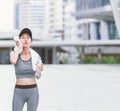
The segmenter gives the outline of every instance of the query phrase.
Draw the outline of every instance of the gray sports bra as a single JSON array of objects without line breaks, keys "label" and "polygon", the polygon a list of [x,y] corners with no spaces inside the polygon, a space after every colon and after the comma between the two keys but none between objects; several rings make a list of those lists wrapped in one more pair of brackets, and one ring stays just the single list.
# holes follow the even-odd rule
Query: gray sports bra
[{"label": "gray sports bra", "polygon": [[16,78],[34,78],[35,76],[35,70],[34,72],[32,66],[32,62],[31,58],[27,61],[22,60],[19,55],[17,63],[13,66],[15,66],[15,70]]}]

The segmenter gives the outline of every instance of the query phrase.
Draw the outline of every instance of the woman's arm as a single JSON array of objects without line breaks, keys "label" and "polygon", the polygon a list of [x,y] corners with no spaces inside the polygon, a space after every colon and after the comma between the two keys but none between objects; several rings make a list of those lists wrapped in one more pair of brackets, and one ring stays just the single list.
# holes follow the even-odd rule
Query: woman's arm
[{"label": "woman's arm", "polygon": [[16,47],[13,49],[15,50],[10,53],[10,63],[12,64],[16,64],[18,59],[18,57],[21,52],[22,46],[21,42],[16,41],[18,42],[16,42]]},{"label": "woman's arm", "polygon": [[17,48],[16,50],[11,52],[10,55],[10,63],[12,64],[16,64],[18,59],[19,53],[19,49]]}]

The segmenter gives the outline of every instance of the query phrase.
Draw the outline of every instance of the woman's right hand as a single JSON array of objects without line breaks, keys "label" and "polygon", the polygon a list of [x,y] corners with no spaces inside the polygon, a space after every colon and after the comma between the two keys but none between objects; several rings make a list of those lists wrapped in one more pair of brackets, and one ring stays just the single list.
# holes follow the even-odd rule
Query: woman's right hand
[{"label": "woman's right hand", "polygon": [[23,46],[21,41],[19,40],[20,41],[16,41],[16,43],[17,47],[21,47],[22,49]]},{"label": "woman's right hand", "polygon": [[23,48],[22,42],[19,40],[20,41],[16,41],[16,45],[18,50],[19,50],[19,53],[21,53]]}]

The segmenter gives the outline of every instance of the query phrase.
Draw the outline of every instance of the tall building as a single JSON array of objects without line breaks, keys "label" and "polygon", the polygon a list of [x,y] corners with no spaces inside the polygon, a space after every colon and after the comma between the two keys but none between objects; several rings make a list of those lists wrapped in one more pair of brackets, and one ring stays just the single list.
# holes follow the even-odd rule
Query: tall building
[{"label": "tall building", "polygon": [[53,37],[61,37],[63,34],[63,14],[64,16],[63,9],[63,0],[46,0],[47,8],[46,7],[47,12],[46,10],[47,14],[46,12],[47,16],[47,22],[49,33],[50,36]]},{"label": "tall building", "polygon": [[46,0],[47,2],[47,10],[48,16],[47,14],[48,19],[46,20],[48,20],[47,24],[48,22],[49,35],[55,38],[61,39],[64,40],[68,39],[67,40],[77,39],[76,38],[76,19],[74,14],[76,10],[76,1],[72,0]]},{"label": "tall building", "polygon": [[118,33],[115,22],[111,6],[110,1],[111,0],[83,0],[85,1],[81,0],[76,0],[77,3],[76,8],[77,13],[76,14],[79,25],[79,30],[83,30],[82,33],[78,33],[81,38],[84,39],[100,40],[103,39],[101,40],[115,39],[119,39]]},{"label": "tall building", "polygon": [[24,27],[30,27],[28,28],[43,30],[45,27],[45,1],[43,0],[15,0],[15,29],[20,29]]},{"label": "tall building", "polygon": [[78,39],[77,32],[77,21],[75,16],[76,10],[76,1],[74,0],[68,0],[64,1],[64,38],[67,40],[74,40]]}]

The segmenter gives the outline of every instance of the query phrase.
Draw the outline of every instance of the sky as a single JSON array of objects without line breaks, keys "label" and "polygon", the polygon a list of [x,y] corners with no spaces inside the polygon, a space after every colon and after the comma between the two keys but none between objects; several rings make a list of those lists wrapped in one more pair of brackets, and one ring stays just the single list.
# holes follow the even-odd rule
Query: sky
[{"label": "sky", "polygon": [[14,24],[14,0],[0,0],[0,31],[8,31],[13,30],[14,26],[13,22]]}]

